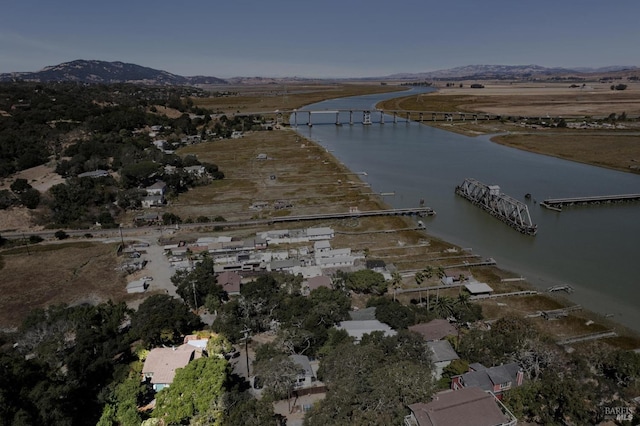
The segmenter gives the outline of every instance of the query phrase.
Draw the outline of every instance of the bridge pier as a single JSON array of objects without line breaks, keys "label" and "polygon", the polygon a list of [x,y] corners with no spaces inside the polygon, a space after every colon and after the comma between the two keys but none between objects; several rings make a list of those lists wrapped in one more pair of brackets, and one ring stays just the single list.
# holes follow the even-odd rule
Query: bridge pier
[{"label": "bridge pier", "polygon": [[279,112],[276,115],[276,123],[277,125],[281,125],[283,122],[283,113]]},{"label": "bridge pier", "polygon": [[351,125],[355,124],[353,122],[353,112],[351,109],[349,112],[349,124]]},{"label": "bridge pier", "polygon": [[364,112],[363,110],[363,120],[362,124],[365,125],[370,125],[372,124],[371,119],[371,113],[369,110],[365,110]]},{"label": "bridge pier", "polygon": [[382,110],[380,110],[380,124],[385,124],[384,119],[384,111]]},{"label": "bridge pier", "polygon": [[309,111],[308,116],[308,121],[307,125],[310,127],[312,127],[311,115],[311,111]]},{"label": "bridge pier", "polygon": [[407,123],[411,122],[410,121],[410,112],[407,112]]},{"label": "bridge pier", "polygon": [[421,122],[423,122],[424,115],[421,111],[419,114],[419,122],[423,123]]},{"label": "bridge pier", "polygon": [[297,128],[297,111],[294,111],[293,113],[293,117],[294,127]]},{"label": "bridge pier", "polygon": [[395,110],[393,113],[393,123],[396,124],[397,124],[397,113]]},{"label": "bridge pier", "polygon": [[336,112],[335,125],[337,125],[338,126],[342,124],[340,123],[339,118],[339,111]]},{"label": "bridge pier", "polygon": [[462,113],[459,113],[460,118],[462,121],[466,121],[466,114]]},{"label": "bridge pier", "polygon": [[437,121],[437,113],[433,112],[435,113],[432,113],[432,121],[435,121],[433,122]]}]

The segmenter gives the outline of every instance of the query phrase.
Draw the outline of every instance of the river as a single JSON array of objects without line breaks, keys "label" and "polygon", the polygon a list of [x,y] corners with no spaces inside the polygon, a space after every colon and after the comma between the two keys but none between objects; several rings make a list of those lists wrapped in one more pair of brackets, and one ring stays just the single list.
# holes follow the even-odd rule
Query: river
[{"label": "river", "polygon": [[[640,251],[637,246],[640,233],[640,203],[565,208],[561,213],[545,209],[538,204],[545,198],[633,193],[640,193],[640,176],[587,165],[514,149],[491,142],[489,136],[469,137],[404,120],[394,124],[390,116],[380,125],[380,113],[372,112],[372,125],[362,125],[362,115],[354,113],[354,125],[349,125],[349,113],[341,114],[341,126],[335,126],[335,113],[312,115],[313,127],[306,126],[307,114],[297,114],[297,132],[323,146],[352,171],[368,173],[363,178],[375,192],[395,192],[395,196],[385,197],[384,201],[395,208],[417,207],[421,199],[438,214],[425,220],[428,233],[464,248],[471,248],[475,254],[496,259],[499,267],[522,275],[531,283],[541,289],[560,284],[570,284],[576,291],[568,298],[588,309],[610,316],[615,321],[640,332],[639,288],[640,284]],[[467,178],[473,178],[488,185],[499,185],[502,192],[528,204],[532,221],[539,226],[536,237],[522,235],[455,194],[454,189]],[[413,88],[411,92],[370,95],[326,101],[308,106],[302,110],[371,109],[381,100],[425,91]],[[531,200],[524,200],[527,193],[532,195]]]}]

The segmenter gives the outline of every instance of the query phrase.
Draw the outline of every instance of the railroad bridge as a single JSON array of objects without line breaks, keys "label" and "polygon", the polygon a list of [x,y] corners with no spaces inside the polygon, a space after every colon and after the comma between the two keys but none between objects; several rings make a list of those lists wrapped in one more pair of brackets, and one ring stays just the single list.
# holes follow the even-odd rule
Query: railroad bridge
[{"label": "railroad bridge", "polygon": [[523,203],[507,195],[500,193],[500,187],[496,185],[486,185],[474,179],[466,178],[462,184],[456,187],[455,192],[472,203],[513,228],[526,235],[535,235],[537,231],[537,226],[532,223],[527,206]]},{"label": "railroad bridge", "polygon": [[333,117],[331,120],[336,126],[345,123],[352,125],[356,123],[367,125],[376,123],[383,124],[388,120],[393,123],[414,121],[418,122],[433,121],[431,122],[446,121],[450,122],[457,121],[500,120],[504,118],[511,120],[512,119],[526,120],[530,119],[558,121],[564,117],[533,117],[501,115],[480,112],[436,111],[393,110],[373,109],[333,109],[317,110],[294,109],[290,110],[261,111],[236,113],[235,116],[249,116],[262,115],[275,116],[277,124],[283,124],[287,116],[292,127],[296,127],[300,124],[310,126],[314,125],[312,117],[316,116],[316,123],[327,124],[327,119],[320,117],[328,115]]}]

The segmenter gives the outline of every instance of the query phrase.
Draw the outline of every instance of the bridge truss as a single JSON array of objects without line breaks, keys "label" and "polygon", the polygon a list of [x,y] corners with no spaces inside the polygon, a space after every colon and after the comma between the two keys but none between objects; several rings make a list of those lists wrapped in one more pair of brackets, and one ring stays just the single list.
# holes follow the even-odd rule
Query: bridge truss
[{"label": "bridge truss", "polygon": [[532,223],[527,205],[507,195],[500,193],[500,186],[488,186],[474,179],[466,178],[462,184],[456,187],[455,192],[498,219],[524,234],[535,236],[538,227]]}]

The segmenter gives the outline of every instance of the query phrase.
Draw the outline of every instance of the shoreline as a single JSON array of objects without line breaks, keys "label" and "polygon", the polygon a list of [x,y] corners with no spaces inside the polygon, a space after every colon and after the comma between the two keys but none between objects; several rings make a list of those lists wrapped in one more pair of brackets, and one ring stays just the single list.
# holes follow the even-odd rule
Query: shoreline
[{"label": "shoreline", "polygon": [[[615,301],[602,299],[602,295],[594,295],[600,296],[598,300],[608,302],[602,305],[603,309],[595,309],[591,307],[584,307],[579,313],[570,315],[576,317],[594,321],[610,328],[615,329],[619,336],[627,337],[633,340],[640,339],[640,328],[634,328],[633,324],[640,324],[640,320],[635,322],[634,318],[625,316],[625,321],[621,322],[619,318],[619,313],[615,313],[613,318],[606,315],[616,312]],[[545,292],[548,287],[559,284],[550,277],[546,277],[534,272],[525,277],[525,281],[518,282],[518,288],[524,287],[528,289],[538,291],[538,296],[556,302],[560,301],[564,308],[576,304],[575,300],[589,296],[578,297],[574,294],[569,295]],[[429,239],[437,239],[458,249],[464,249],[460,245],[450,241],[455,241],[457,239],[430,233],[428,226],[425,232]],[[505,275],[522,275],[517,270],[499,263],[493,268]],[[342,167],[347,167],[334,154],[330,153],[335,162]],[[379,199],[375,201],[381,206],[388,208],[393,207]],[[576,284],[572,285],[578,287],[577,291],[592,292],[582,288]],[[309,140],[308,141],[324,149],[317,141]],[[304,138],[304,136],[292,129],[297,135]],[[488,254],[481,254],[481,257],[492,256]]]}]

